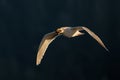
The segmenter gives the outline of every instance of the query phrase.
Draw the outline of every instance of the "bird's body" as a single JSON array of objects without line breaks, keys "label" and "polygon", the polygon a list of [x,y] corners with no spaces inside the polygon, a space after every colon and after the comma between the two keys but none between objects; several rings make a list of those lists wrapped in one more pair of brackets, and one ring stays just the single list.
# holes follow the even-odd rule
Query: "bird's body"
[{"label": "bird's body", "polygon": [[108,51],[108,50],[100,38],[94,33],[89,29],[86,27],[80,26],[82,27],[77,26],[79,27],[63,27],[59,28],[53,32],[46,34],[43,38],[40,44],[39,49],[37,55],[36,65],[39,65],[43,57],[45,52],[49,45],[56,37],[60,35],[64,35],[64,36],[69,38],[79,36],[85,34],[79,31],[86,30],[84,31],[88,32],[88,34],[92,36],[98,43]]},{"label": "bird's body", "polygon": [[64,29],[63,35],[70,38],[73,37],[74,37],[84,34],[79,31],[80,30],[74,29],[71,28],[73,27],[62,27],[62,29]]}]

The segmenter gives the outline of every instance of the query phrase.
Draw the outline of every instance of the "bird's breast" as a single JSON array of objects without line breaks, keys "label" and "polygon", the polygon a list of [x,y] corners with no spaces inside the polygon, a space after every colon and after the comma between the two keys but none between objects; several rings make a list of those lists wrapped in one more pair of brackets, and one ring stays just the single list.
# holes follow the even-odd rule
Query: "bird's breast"
[{"label": "bird's breast", "polygon": [[76,30],[66,29],[65,28],[63,35],[70,38],[71,37],[75,37],[73,36],[77,31]]}]

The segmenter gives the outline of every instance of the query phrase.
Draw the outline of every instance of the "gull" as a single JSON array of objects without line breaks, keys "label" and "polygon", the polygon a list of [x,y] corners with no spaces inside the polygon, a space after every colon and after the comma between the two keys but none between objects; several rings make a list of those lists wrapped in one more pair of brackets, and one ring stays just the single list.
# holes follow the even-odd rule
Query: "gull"
[{"label": "gull", "polygon": [[83,35],[85,34],[83,32],[79,32],[84,30],[85,31],[91,36],[104,48],[108,51],[109,51],[102,41],[96,34],[86,27],[82,26],[78,26],[76,27],[63,27],[59,28],[52,32],[45,35],[44,35],[43,39],[42,39],[40,44],[38,50],[36,61],[36,65],[39,65],[40,64],[43,57],[50,43],[57,37],[61,35],[65,36],[66,37],[70,38]]}]

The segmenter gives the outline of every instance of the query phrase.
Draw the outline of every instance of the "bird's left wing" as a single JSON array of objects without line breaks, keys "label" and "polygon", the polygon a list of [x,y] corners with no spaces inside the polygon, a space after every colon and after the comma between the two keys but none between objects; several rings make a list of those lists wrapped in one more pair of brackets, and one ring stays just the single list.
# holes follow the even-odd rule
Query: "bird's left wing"
[{"label": "bird's left wing", "polygon": [[88,34],[92,36],[98,43],[108,51],[109,51],[102,41],[96,34],[86,27],[80,27],[87,32],[88,32]]},{"label": "bird's left wing", "polygon": [[58,35],[56,32],[52,32],[47,34],[43,37],[43,38],[40,44],[37,55],[36,64],[37,65],[39,65],[40,64],[45,52],[49,45]]}]

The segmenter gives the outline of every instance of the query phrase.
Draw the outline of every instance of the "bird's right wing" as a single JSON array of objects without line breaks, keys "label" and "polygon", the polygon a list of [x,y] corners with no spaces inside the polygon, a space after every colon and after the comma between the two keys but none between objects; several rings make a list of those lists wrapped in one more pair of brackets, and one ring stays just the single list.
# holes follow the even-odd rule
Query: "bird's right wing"
[{"label": "bird's right wing", "polygon": [[40,44],[37,55],[36,64],[37,65],[39,65],[40,64],[43,57],[45,53],[45,52],[49,45],[58,35],[56,32],[52,32],[47,34],[43,37],[43,38]]}]

